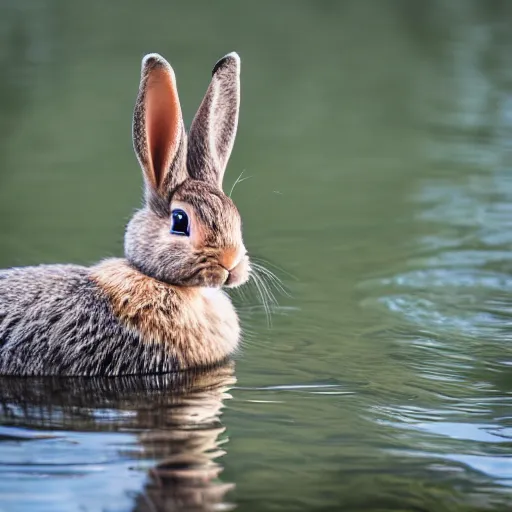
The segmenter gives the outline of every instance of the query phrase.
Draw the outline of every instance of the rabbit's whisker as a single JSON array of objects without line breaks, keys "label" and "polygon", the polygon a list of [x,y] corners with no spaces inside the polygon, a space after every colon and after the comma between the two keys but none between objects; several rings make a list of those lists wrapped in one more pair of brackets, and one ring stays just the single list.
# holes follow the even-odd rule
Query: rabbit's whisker
[{"label": "rabbit's whisker", "polygon": [[275,274],[267,268],[260,264],[256,262],[252,262],[252,266],[256,268],[258,272],[261,272],[261,277],[265,277],[268,281],[268,285],[273,285],[279,292],[288,297],[292,297],[289,293],[285,288],[281,279]]},{"label": "rabbit's whisker", "polygon": [[233,192],[237,184],[241,183],[246,180],[252,178],[252,176],[247,176],[243,178],[242,177],[242,176],[245,171],[245,168],[241,173],[237,179],[234,183],[230,191],[229,196],[231,198]]},{"label": "rabbit's whisker", "polygon": [[269,325],[271,325],[271,316],[270,318],[271,308],[277,307],[278,303],[275,295],[272,290],[272,286],[279,292],[289,296],[281,282],[280,279],[267,269],[261,265],[257,264],[253,264],[251,273],[253,280],[260,295],[267,315]]},{"label": "rabbit's whisker", "polygon": [[267,317],[267,322],[270,327],[271,324],[271,316],[270,307],[268,302],[267,291],[264,285],[261,280],[260,276],[255,272],[252,273],[253,280],[255,284],[262,301],[263,306]]},{"label": "rabbit's whisker", "polygon": [[262,264],[266,265],[266,267],[271,267],[278,271],[283,273],[287,275],[289,277],[296,280],[296,276],[295,276],[281,267],[270,262],[269,261],[262,258],[261,257],[251,256],[251,261],[254,262],[254,261],[259,262]]}]

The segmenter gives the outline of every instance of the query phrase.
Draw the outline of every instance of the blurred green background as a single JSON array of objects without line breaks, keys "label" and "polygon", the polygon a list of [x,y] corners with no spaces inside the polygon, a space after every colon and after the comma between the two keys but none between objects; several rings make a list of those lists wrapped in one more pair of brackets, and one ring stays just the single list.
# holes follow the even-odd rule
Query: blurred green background
[{"label": "blurred green background", "polygon": [[[158,1],[2,0],[0,6],[0,267],[55,262],[92,263],[103,257],[122,254],[123,228],[141,199],[142,179],[131,145],[131,115],[138,87],[141,57],[147,52],[160,52],[174,66],[186,124],[190,122],[208,85],[211,68],[218,58],[235,49],[242,58],[242,102],[238,137],[225,179],[227,191],[242,171],[251,178],[236,187],[233,197],[242,214],[248,251],[269,261],[293,297],[280,296],[270,329],[257,295],[236,299],[247,335],[237,366],[238,384],[222,418],[228,433],[223,479],[237,484],[231,499],[243,510],[342,510],[393,511],[510,510],[512,474],[511,288],[512,252],[512,2],[463,0],[418,2],[408,0]],[[84,504],[101,475],[92,475],[67,503]],[[56,511],[64,498],[57,491],[48,498]],[[91,450],[102,451],[102,438],[91,435]],[[29,479],[16,488],[20,494],[36,483]]]}]

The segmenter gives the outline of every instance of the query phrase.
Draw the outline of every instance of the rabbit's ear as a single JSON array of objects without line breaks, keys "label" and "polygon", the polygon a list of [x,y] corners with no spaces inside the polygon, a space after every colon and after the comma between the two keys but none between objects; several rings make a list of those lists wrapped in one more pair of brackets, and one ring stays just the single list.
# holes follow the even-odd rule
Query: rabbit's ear
[{"label": "rabbit's ear", "polygon": [[187,158],[187,166],[189,174],[193,178],[209,182],[221,187],[225,169],[233,147],[238,122],[240,98],[240,57],[234,52],[227,55],[217,62],[212,73],[212,79],[204,98],[190,128]]},{"label": "rabbit's ear", "polygon": [[187,178],[186,165],[186,138],[174,72],[168,62],[158,54],[149,54],[144,57],[142,63],[140,87],[134,111],[132,131],[134,149],[145,176],[146,188],[147,192],[153,192],[162,198],[167,199],[170,191]]}]

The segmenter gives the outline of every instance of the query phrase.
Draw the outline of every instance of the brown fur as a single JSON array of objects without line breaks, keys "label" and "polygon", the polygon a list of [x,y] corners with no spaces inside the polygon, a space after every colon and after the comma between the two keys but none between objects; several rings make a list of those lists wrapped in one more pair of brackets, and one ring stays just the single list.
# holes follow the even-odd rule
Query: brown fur
[{"label": "brown fur", "polygon": [[102,290],[109,299],[115,314],[121,321],[137,332],[145,343],[164,343],[179,363],[181,368],[209,365],[223,359],[236,348],[239,335],[239,328],[236,314],[229,300],[221,290],[215,290],[213,298],[203,294],[200,288],[172,286],[140,273],[123,260],[111,259],[103,262],[91,269],[91,278]]},{"label": "brown fur", "polygon": [[[240,70],[240,60],[237,54],[233,53],[227,55],[215,65],[211,82],[206,94],[190,127],[189,148],[187,155],[187,166],[190,176],[195,179],[208,182],[221,188],[223,177],[233,146],[238,123],[240,98],[239,78]],[[212,128],[206,121],[213,121],[216,125],[214,129],[219,136],[211,137]]]}]

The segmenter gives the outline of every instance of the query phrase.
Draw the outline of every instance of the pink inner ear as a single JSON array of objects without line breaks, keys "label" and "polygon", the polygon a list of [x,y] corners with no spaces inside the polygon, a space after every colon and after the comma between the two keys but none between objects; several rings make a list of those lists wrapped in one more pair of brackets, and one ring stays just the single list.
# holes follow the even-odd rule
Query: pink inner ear
[{"label": "pink inner ear", "polygon": [[147,146],[149,153],[148,163],[151,180],[156,189],[160,189],[179,145],[181,111],[174,78],[171,73],[162,65],[150,71],[146,84],[145,107],[145,121]]}]

